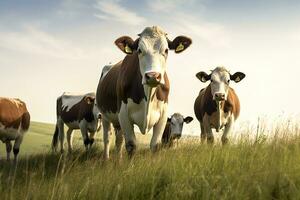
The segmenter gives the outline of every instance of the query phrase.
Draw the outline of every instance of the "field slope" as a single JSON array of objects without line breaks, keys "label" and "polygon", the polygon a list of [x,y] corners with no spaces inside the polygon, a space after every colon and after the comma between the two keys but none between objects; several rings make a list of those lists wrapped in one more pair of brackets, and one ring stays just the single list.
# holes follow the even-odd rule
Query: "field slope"
[{"label": "field slope", "polygon": [[[155,154],[150,153],[148,149],[140,148],[133,160],[128,160],[126,156],[120,161],[113,155],[111,160],[104,162],[101,158],[102,151],[99,145],[88,153],[84,152],[80,145],[72,155],[63,155],[55,154],[48,151],[53,129],[53,125],[40,124],[36,123],[27,136],[32,138],[25,141],[23,148],[28,152],[35,152],[21,157],[16,167],[1,160],[0,169],[0,188],[1,200],[10,199],[130,199],[268,199],[300,199],[300,145],[299,128],[295,136],[285,137],[286,132],[273,137],[267,141],[263,139],[254,141],[245,139],[224,147],[218,145],[212,146],[200,144],[198,140],[188,140],[182,141],[178,148],[163,150]],[[38,146],[33,150],[27,146],[29,141]],[[40,139],[45,140],[41,143]]]}]

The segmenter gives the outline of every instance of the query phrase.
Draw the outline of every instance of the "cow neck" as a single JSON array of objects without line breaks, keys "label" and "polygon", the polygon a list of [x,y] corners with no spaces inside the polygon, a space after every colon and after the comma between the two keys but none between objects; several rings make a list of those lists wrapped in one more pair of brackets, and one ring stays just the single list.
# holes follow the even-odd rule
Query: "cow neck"
[{"label": "cow neck", "polygon": [[218,133],[221,128],[222,122],[221,120],[223,115],[222,108],[222,101],[216,101],[217,109],[217,120],[218,124],[217,125],[216,130]]},{"label": "cow neck", "polygon": [[[147,84],[143,85],[145,97],[146,104],[145,108],[144,119],[147,119],[145,120],[144,121],[144,126],[147,134],[151,128],[148,127],[150,119],[151,114],[150,114],[153,108],[153,103],[154,105],[158,102],[157,101],[167,102],[168,93],[169,89],[169,86],[161,85],[156,86],[158,87],[149,87]],[[168,89],[165,89],[167,94],[162,97],[161,97],[160,93],[163,93],[163,87],[165,87]]]},{"label": "cow neck", "polygon": [[150,119],[150,117],[149,113],[151,113],[151,107],[155,99],[154,97],[157,91],[156,88],[150,87],[147,85],[143,85],[146,98],[146,104],[144,116],[145,117],[143,118],[147,120],[144,120],[144,128],[145,126],[146,133],[150,131],[149,130],[150,128],[148,127]]},{"label": "cow neck", "polygon": [[215,106],[217,117],[217,124],[216,131],[219,132],[219,131],[222,127],[221,128],[222,124],[222,118],[224,114],[224,110],[223,110],[225,105],[225,101],[217,101],[213,100],[213,97],[211,93],[211,85],[207,86],[209,87],[209,101],[212,101],[213,102],[212,105]]}]

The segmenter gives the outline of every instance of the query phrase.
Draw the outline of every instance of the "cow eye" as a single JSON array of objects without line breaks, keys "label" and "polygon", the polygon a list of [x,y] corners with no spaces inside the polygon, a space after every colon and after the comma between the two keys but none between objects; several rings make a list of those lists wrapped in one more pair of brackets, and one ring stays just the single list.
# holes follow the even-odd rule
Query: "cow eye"
[{"label": "cow eye", "polygon": [[166,49],[165,52],[166,55],[168,55],[168,49]]},{"label": "cow eye", "polygon": [[230,80],[227,80],[227,84],[231,83],[230,82]]}]

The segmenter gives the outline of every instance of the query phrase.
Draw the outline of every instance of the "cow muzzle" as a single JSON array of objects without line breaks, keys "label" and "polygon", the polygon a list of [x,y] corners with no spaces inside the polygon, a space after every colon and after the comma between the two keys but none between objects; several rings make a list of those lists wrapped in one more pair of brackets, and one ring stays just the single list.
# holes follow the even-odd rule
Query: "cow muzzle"
[{"label": "cow muzzle", "polygon": [[145,73],[145,78],[146,84],[150,86],[151,87],[156,87],[159,83],[160,85],[161,80],[161,76],[162,77],[160,73],[156,72],[147,72],[149,73]]},{"label": "cow muzzle", "polygon": [[177,139],[181,138],[181,133],[172,133],[172,139]]},{"label": "cow muzzle", "polygon": [[215,93],[214,97],[216,101],[224,101],[225,99],[225,94],[223,93]]}]

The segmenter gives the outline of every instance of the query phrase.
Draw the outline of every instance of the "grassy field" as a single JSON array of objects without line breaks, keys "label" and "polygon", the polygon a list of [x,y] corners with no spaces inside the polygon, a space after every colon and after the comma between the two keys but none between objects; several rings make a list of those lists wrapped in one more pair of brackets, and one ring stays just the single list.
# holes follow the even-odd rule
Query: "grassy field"
[{"label": "grassy field", "polygon": [[[264,136],[264,132],[250,133],[245,133],[242,139],[238,139],[233,143],[224,147],[218,144],[213,146],[201,145],[197,139],[188,139],[182,140],[177,148],[162,150],[155,154],[150,153],[148,149],[140,148],[133,160],[128,160],[126,156],[121,160],[116,160],[114,154],[110,161],[102,161],[101,156],[101,145],[99,144],[88,153],[84,152],[80,141],[77,137],[78,147],[72,155],[60,155],[49,152],[49,145],[51,140],[53,129],[52,125],[33,123],[21,149],[23,153],[16,167],[1,160],[0,169],[0,188],[1,200],[12,199],[133,199],[274,199],[300,199],[300,125],[282,125],[275,127],[269,137]],[[255,140],[246,136],[258,134]],[[1,156],[4,151],[1,148]]]}]

